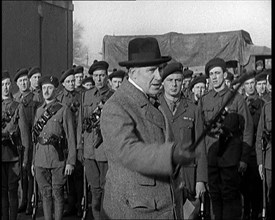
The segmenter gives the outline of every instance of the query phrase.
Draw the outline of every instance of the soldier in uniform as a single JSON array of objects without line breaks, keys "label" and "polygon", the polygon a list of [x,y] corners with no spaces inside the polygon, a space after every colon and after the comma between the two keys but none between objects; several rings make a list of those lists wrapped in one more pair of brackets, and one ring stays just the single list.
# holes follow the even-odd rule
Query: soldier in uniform
[{"label": "soldier in uniform", "polygon": [[84,165],[86,170],[86,175],[88,183],[91,187],[92,199],[92,211],[94,219],[100,219],[101,203],[103,195],[103,191],[105,182],[105,177],[108,167],[107,161],[102,144],[102,138],[99,123],[101,109],[105,102],[110,98],[114,91],[108,87],[108,74],[107,76],[108,63],[104,61],[95,61],[89,70],[89,74],[91,74],[95,83],[95,87],[83,93],[82,102],[82,108],[79,115],[77,134],[78,139],[78,143],[77,147],[78,151],[78,158],[80,161],[84,161]]},{"label": "soldier in uniform", "polygon": [[[60,82],[63,86],[63,90],[60,91],[56,97],[57,100],[63,104],[67,105],[69,107],[73,114],[74,129],[76,133],[77,127],[77,123],[78,117],[81,101],[81,92],[77,91],[75,87],[75,69],[68,69],[62,74],[60,78]],[[83,169],[81,163],[76,159],[75,172],[68,177],[68,207],[64,211],[64,216],[70,216],[76,214],[80,217],[82,215],[81,206],[81,200],[83,193],[82,180],[83,182]],[[74,67],[78,70],[82,68],[80,68]]]},{"label": "soldier in uniform", "polygon": [[[185,143],[187,147],[194,142],[203,131],[203,123],[200,110],[192,101],[185,97],[183,95],[181,91],[183,79],[182,63],[171,63],[166,66],[161,74],[162,76],[164,92],[159,99],[162,107],[172,129],[175,139],[178,142]],[[176,190],[180,188],[177,184],[184,183],[184,191],[177,192],[176,193],[175,201],[181,203],[179,206],[183,206],[187,198],[195,204],[199,204],[198,201],[206,190],[207,176],[207,161],[204,141],[202,141],[196,150],[201,154],[199,158],[188,165],[181,168],[179,177],[175,179],[176,185]],[[183,196],[182,192],[184,192],[184,199],[177,198]],[[183,212],[181,214],[180,219],[183,219]],[[191,219],[190,215],[188,219]],[[197,79],[201,77],[196,77]],[[186,218],[189,216],[184,216]]]},{"label": "soldier in uniform", "polygon": [[267,79],[267,75],[266,71],[262,71],[262,72],[255,76],[256,84],[256,90],[258,94],[258,96],[264,100],[265,102],[269,100],[265,100],[267,92],[266,89],[267,82],[266,77]]},{"label": "soldier in uniform", "polygon": [[253,120],[254,129],[253,142],[253,148],[251,152],[246,171],[242,177],[242,190],[244,205],[244,211],[243,220],[257,220],[261,210],[262,194],[261,180],[258,172],[258,168],[256,158],[255,144],[256,140],[256,134],[258,125],[259,117],[260,119],[261,110],[264,104],[263,100],[259,98],[255,88],[255,77],[256,71],[252,71],[247,73],[249,76],[244,83],[244,98],[246,102]]},{"label": "soldier in uniform", "polygon": [[[14,96],[14,100],[23,104],[23,109],[27,118],[29,134],[31,135],[31,130],[34,122],[34,117],[37,109],[40,104],[41,106],[41,100],[38,94],[33,93],[30,89],[30,85],[28,75],[29,71],[25,68],[20,68],[16,73],[14,79],[19,89],[19,90]],[[33,189],[33,178],[31,172],[31,164],[29,163],[26,168],[21,175],[22,175],[21,181],[21,185],[20,189],[22,192],[22,197],[20,206],[17,212],[24,212],[28,215],[30,215],[32,211],[31,202],[32,193]],[[30,152],[29,154],[29,161],[32,160],[33,144],[32,142],[28,148]],[[31,136],[29,137],[31,140]]]},{"label": "soldier in uniform", "polygon": [[225,76],[226,74],[225,79],[225,83],[228,88],[232,88],[232,81],[234,80],[234,76],[231,72],[227,71],[226,72]]},{"label": "soldier in uniform", "polygon": [[[249,161],[253,138],[253,122],[246,103],[241,95],[238,92],[234,98],[224,110],[220,121],[208,131],[206,138],[206,144],[208,160],[208,178],[209,188],[213,209],[214,219],[241,219],[242,211],[242,206],[240,190],[240,177],[245,172]],[[201,99],[200,105],[201,105],[204,122],[206,126],[217,113],[224,104],[232,92],[225,84],[224,79],[224,73],[226,69],[226,64],[224,60],[219,58],[213,58],[205,65],[205,74],[210,77],[214,89],[204,95]]]},{"label": "soldier in uniform", "polygon": [[[272,206],[272,136],[271,138],[272,130],[272,101],[271,101],[264,104],[259,121],[257,130],[256,145],[256,150],[258,169],[260,175],[262,180],[264,181],[267,186],[267,192],[266,196],[267,206],[267,220],[271,220]],[[272,85],[272,75],[271,72],[268,78],[269,84]]]},{"label": "soldier in uniform", "polygon": [[[40,86],[42,89],[43,97],[45,101],[43,105],[37,109],[33,131],[34,140],[35,144],[32,168],[32,171],[35,176],[40,191],[42,196],[43,208],[44,216],[45,220],[52,220],[54,215],[54,220],[61,220],[64,206],[64,186],[66,182],[66,176],[71,175],[74,169],[76,158],[76,145],[75,134],[73,122],[73,115],[70,109],[66,105],[61,103],[55,99],[55,94],[58,83],[58,79],[53,76],[44,76],[39,81]],[[64,143],[67,138],[67,147]],[[53,211],[52,207],[54,207],[54,211]]]},{"label": "soldier in uniform", "polygon": [[183,72],[183,86],[182,91],[185,97],[189,97],[191,92],[190,93],[189,85],[192,79],[193,71],[188,68],[189,67],[186,67]]},{"label": "soldier in uniform", "polygon": [[195,104],[198,105],[198,103],[200,99],[205,92],[206,88],[206,76],[204,75],[196,77],[195,77],[191,82],[189,87],[192,92],[190,96],[191,101]]},{"label": "soldier in uniform", "polygon": [[93,77],[91,76],[84,78],[82,82],[82,85],[85,89],[86,90],[92,89],[94,86],[94,84]]},{"label": "soldier in uniform", "polygon": [[83,74],[84,69],[83,66],[76,66],[72,69],[74,69],[75,83],[75,90],[79,92],[85,91],[84,90],[84,89],[82,85],[82,82],[84,78],[84,72]]},{"label": "soldier in uniform", "polygon": [[109,76],[109,83],[112,89],[115,91],[119,88],[124,78],[125,74],[126,73],[122,70],[120,70],[114,69],[112,73]]},{"label": "soldier in uniform", "polygon": [[41,90],[38,85],[38,81],[41,77],[41,71],[39,67],[36,66],[31,68],[30,69],[28,73],[28,77],[30,82],[30,91],[34,93],[35,95],[39,97],[39,100],[42,104],[43,100],[43,96]]},{"label": "soldier in uniform", "polygon": [[1,219],[6,220],[17,220],[18,204],[18,184],[20,172],[19,155],[23,156],[22,169],[26,169],[26,168],[30,162],[28,157],[30,142],[30,136],[27,122],[25,113],[23,109],[23,105],[13,99],[10,91],[11,87],[11,80],[8,71],[3,71],[2,74],[2,139],[1,147],[2,159],[2,207]]}]

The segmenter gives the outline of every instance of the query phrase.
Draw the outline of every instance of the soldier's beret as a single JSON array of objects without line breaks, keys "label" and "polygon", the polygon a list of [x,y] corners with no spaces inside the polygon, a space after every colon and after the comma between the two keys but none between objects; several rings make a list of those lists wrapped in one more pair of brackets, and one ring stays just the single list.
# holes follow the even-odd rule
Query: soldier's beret
[{"label": "soldier's beret", "polygon": [[88,82],[92,82],[93,86],[94,84],[93,78],[94,77],[90,76],[85,78],[82,80],[82,85]]},{"label": "soldier's beret", "polygon": [[193,87],[198,83],[202,83],[206,84],[206,76],[204,75],[202,75],[200,76],[195,77],[190,83],[189,88],[191,91]]},{"label": "soldier's beret", "polygon": [[51,84],[56,88],[58,87],[59,83],[58,78],[54,76],[44,76],[40,78],[38,82],[40,88],[41,88],[43,84]]},{"label": "soldier's beret", "polygon": [[110,80],[111,79],[115,77],[118,78],[124,78],[125,74],[126,74],[125,71],[121,70],[114,69],[112,73],[108,76]]},{"label": "soldier's beret", "polygon": [[214,58],[209,61],[208,62],[205,66],[205,72],[206,76],[209,76],[209,72],[212,68],[217,67],[221,67],[223,70],[224,72],[226,69],[226,63],[223,59],[219,58]]},{"label": "soldier's beret", "polygon": [[262,72],[255,76],[255,80],[258,81],[256,82],[266,80],[267,76],[267,72],[265,71]]},{"label": "soldier's beret", "polygon": [[250,70],[248,71],[243,71],[243,73],[247,75],[246,80],[248,80],[254,78],[255,78],[256,74],[256,71],[254,70]]},{"label": "soldier's beret", "polygon": [[28,78],[29,78],[33,77],[31,76],[37,73],[41,73],[41,69],[37,66],[34,67],[33,67],[29,70],[28,74]]},{"label": "soldier's beret", "polygon": [[234,77],[234,76],[231,72],[227,71],[226,70],[226,75],[225,79],[232,81],[233,81]]},{"label": "soldier's beret", "polygon": [[187,67],[186,67],[183,72],[183,78],[191,78],[193,74],[193,71],[191,70]]},{"label": "soldier's beret", "polygon": [[91,76],[95,70],[107,70],[109,66],[109,64],[107,62],[103,61],[98,61],[96,59],[89,69],[89,70],[88,72]]},{"label": "soldier's beret", "polygon": [[71,75],[72,75],[76,74],[74,73],[74,69],[70,68],[72,69],[69,69],[65,71],[64,70],[64,74],[63,72],[62,74],[59,81],[61,82],[59,83],[63,83],[66,78]]},{"label": "soldier's beret", "polygon": [[2,81],[8,78],[10,78],[10,75],[8,71],[7,70],[3,70],[2,73]]},{"label": "soldier's beret", "polygon": [[84,69],[84,67],[82,66],[75,66],[74,69],[74,74],[81,73],[83,73]]},{"label": "soldier's beret", "polygon": [[18,69],[16,72],[14,79],[15,82],[17,82],[18,78],[19,78],[26,75],[27,77],[28,75],[28,69],[24,68],[20,68],[22,69]]},{"label": "soldier's beret", "polygon": [[170,63],[166,65],[161,73],[161,77],[163,81],[167,76],[169,76],[170,74],[177,73],[175,72],[183,74],[183,67],[181,63],[179,62],[173,62],[175,63]]},{"label": "soldier's beret", "polygon": [[263,66],[263,61],[262,60],[258,60],[256,63],[256,67],[260,65]]}]

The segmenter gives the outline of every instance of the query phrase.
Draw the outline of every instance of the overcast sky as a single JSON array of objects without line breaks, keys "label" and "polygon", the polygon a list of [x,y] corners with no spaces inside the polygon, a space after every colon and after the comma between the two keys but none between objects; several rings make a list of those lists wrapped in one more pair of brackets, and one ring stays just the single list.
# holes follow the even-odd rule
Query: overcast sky
[{"label": "overcast sky", "polygon": [[229,1],[221,0],[217,1],[209,0],[200,1],[198,0],[188,1],[184,0],[180,1],[152,1],[73,1],[74,7],[74,19],[84,26],[83,42],[89,47],[89,63],[92,63],[94,59],[100,59],[99,52],[101,52],[103,37],[106,35],[153,35],[164,34],[170,32],[176,32],[185,34],[194,33],[203,33],[242,30],[249,32],[254,45],[271,47],[271,0],[262,0],[258,1],[254,0],[246,1],[241,0]]}]

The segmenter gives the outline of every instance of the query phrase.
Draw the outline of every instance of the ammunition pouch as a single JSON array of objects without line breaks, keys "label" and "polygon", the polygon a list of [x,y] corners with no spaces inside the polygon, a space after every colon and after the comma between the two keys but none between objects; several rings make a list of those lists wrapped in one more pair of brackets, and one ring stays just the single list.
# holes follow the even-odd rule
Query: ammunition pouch
[{"label": "ammunition pouch", "polygon": [[65,138],[61,137],[61,138],[55,135],[53,135],[48,138],[40,137],[37,138],[38,143],[42,145],[52,145],[54,147],[58,154],[59,160],[60,161],[64,161],[65,157],[65,153],[63,151],[63,146],[62,144],[64,143],[63,140]]},{"label": "ammunition pouch", "polygon": [[80,105],[81,104],[77,101],[75,102],[73,102],[70,107],[71,111],[74,113],[76,113],[77,112]]},{"label": "ammunition pouch", "polygon": [[20,136],[18,136],[18,132],[15,132],[11,134],[9,133],[2,133],[2,144],[3,146],[7,146],[11,149],[15,156],[19,156],[19,151],[20,153],[23,149],[23,145],[22,147]]},{"label": "ammunition pouch", "polygon": [[89,117],[85,117],[83,120],[83,131],[85,131],[89,133],[91,133],[93,129],[98,128],[99,126],[100,118],[101,114],[101,110],[98,106],[92,113]]}]

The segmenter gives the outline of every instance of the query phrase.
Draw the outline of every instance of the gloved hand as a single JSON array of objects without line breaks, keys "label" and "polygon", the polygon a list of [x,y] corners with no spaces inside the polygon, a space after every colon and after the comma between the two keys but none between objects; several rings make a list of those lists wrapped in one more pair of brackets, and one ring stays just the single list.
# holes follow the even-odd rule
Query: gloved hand
[{"label": "gloved hand", "polygon": [[187,147],[185,147],[181,144],[183,143],[176,143],[174,146],[173,152],[172,159],[174,165],[187,165],[194,161],[195,158],[199,156],[197,152],[196,154],[195,151],[189,151],[191,150]]}]

